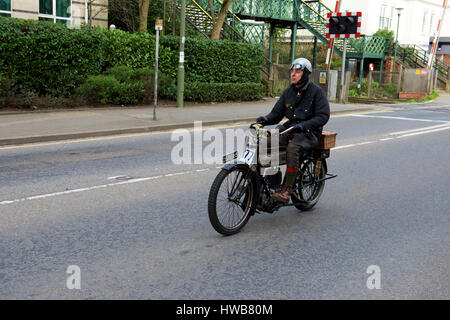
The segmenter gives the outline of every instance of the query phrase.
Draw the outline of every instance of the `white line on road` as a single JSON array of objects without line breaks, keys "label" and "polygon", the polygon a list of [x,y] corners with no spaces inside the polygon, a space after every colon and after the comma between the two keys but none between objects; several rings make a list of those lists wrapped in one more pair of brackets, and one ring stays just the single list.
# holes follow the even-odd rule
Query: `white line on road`
[{"label": "white line on road", "polygon": [[358,145],[356,144],[350,144],[348,145],[340,146],[333,148],[332,149],[332,150],[336,150],[348,148],[353,147]]},{"label": "white line on road", "polygon": [[9,204],[31,200],[41,199],[51,197],[70,194],[82,192],[89,191],[97,189],[111,187],[119,185],[128,184],[158,179],[162,177],[161,175],[159,176],[155,176],[143,178],[132,179],[127,181],[123,181],[115,183],[106,184],[89,187],[52,193],[32,196],[13,200],[0,201],[0,205],[4,205]]},{"label": "white line on road", "polygon": [[400,138],[412,136],[424,134],[435,132],[446,130],[450,129],[450,126],[447,126],[447,127],[436,129],[424,131],[421,131],[407,134],[399,136],[396,138]]},{"label": "white line on road", "polygon": [[401,120],[414,121],[429,122],[446,123],[450,123],[450,121],[438,120],[421,119],[413,118],[400,117],[388,116],[381,116],[369,115],[355,114],[351,114],[348,116],[357,117],[377,118],[384,119]]},{"label": "white line on road", "polygon": [[446,126],[450,126],[450,124],[448,123],[444,123],[446,124],[443,124],[427,127],[413,129],[401,131],[389,133],[389,135],[400,135],[415,132],[419,131],[423,131],[433,129],[442,127]]}]

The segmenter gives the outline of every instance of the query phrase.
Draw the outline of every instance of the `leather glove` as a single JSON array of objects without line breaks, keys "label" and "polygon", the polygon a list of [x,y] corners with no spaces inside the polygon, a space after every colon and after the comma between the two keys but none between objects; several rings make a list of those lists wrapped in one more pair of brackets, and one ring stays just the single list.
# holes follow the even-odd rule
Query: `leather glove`
[{"label": "leather glove", "polygon": [[266,116],[261,116],[256,119],[256,123],[258,123],[264,125],[268,122],[268,120]]},{"label": "leather glove", "polygon": [[293,126],[294,129],[293,130],[297,132],[305,132],[306,130],[306,129],[303,124],[304,123],[298,123],[294,125]]}]

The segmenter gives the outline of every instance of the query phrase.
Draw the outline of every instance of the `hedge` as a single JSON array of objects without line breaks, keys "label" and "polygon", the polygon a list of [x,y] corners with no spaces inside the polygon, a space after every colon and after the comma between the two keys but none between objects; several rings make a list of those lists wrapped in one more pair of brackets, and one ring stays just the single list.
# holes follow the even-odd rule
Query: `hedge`
[{"label": "hedge", "polygon": [[[95,27],[91,29],[84,27],[80,29],[71,29],[59,24],[54,24],[49,22],[0,17],[0,72],[15,82],[18,92],[35,92],[41,95],[70,96],[90,75],[97,76],[111,67],[123,65],[134,68],[154,68],[155,37],[147,32],[133,34],[118,30],[112,31]],[[262,50],[258,46],[227,41],[187,38],[185,44],[185,81],[191,82],[248,83],[261,83]],[[172,79],[176,78],[179,55],[179,37],[161,36],[159,66],[161,72]]]},{"label": "hedge", "polygon": [[[234,42],[229,40],[212,40],[197,38],[187,38],[185,42],[185,69],[187,82],[206,82],[229,83],[260,83],[262,79],[261,76],[261,68],[263,61],[263,52],[261,47],[251,44]],[[179,52],[179,37],[167,36],[161,39],[162,46],[170,48],[174,51]]]},{"label": "hedge", "polygon": [[[143,102],[149,103],[153,102],[154,96],[154,71],[147,68],[133,68],[125,66],[117,66],[109,69],[101,75],[93,76],[89,76],[87,80],[77,89],[77,94],[83,101],[91,103],[111,104],[135,104]],[[173,80],[171,80],[163,74],[159,72],[158,82],[159,92],[159,96],[164,97],[169,97],[176,96],[176,87],[174,88]]]},{"label": "hedge", "polygon": [[188,82],[185,84],[184,99],[188,101],[209,102],[221,102],[231,100],[244,101],[261,99],[265,90],[264,85],[256,83],[214,83],[192,82]]}]

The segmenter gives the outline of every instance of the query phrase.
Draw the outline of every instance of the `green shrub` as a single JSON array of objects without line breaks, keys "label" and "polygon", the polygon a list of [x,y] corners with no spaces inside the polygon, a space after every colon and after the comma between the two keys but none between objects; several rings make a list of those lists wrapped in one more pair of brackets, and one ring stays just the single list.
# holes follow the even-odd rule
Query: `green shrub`
[{"label": "green shrub", "polygon": [[434,90],[431,94],[426,97],[426,100],[432,100],[436,99],[439,95],[440,94],[437,94]]},{"label": "green shrub", "polygon": [[358,94],[357,90],[353,89],[349,89],[348,96],[351,97],[357,97],[358,95]]},{"label": "green shrub", "polygon": [[90,76],[83,85],[79,86],[78,93],[83,100],[93,103],[100,103],[104,104],[109,103],[115,99],[115,94],[117,93],[120,82],[112,76],[99,75],[97,76]]},{"label": "green shrub", "polygon": [[[377,91],[379,87],[379,83],[375,81],[372,81],[371,84],[371,92],[372,94],[376,92],[376,89]],[[362,93],[367,93],[368,87],[368,81],[362,81]]]},{"label": "green shrub", "polygon": [[5,93],[4,83],[6,79],[0,72],[0,97],[3,97],[4,96],[6,92]]},{"label": "green shrub", "polygon": [[[117,80],[121,83],[126,83],[130,85],[136,82],[141,82],[144,88],[144,94],[143,99],[138,101],[148,103],[152,101],[154,97],[154,71],[148,68],[140,68],[134,69],[130,67],[126,66],[116,66],[108,69],[104,74],[105,75],[113,76]],[[159,78],[162,77],[165,81],[166,77],[159,71]],[[162,81],[159,79],[159,84]]]},{"label": "green shrub", "polygon": [[151,78],[155,76],[153,70],[146,68],[133,69],[133,68],[126,66],[117,66],[108,69],[104,74],[105,75],[113,76],[117,80],[120,82],[133,82]]},{"label": "green shrub", "polygon": [[[120,30],[110,31],[106,29],[84,27],[80,29],[70,29],[62,25],[48,22],[0,17],[0,73],[7,75],[15,82],[19,92],[35,92],[40,95],[69,96],[90,76],[95,76],[112,67],[125,66],[135,69],[154,69],[155,37],[146,32],[132,34]],[[234,42],[192,38],[187,38],[185,44],[185,82],[261,83],[262,50],[259,46]],[[162,36],[160,41],[159,62],[159,70],[170,79],[176,79],[179,55],[179,37]]]},{"label": "green shrub", "polygon": [[391,83],[387,83],[387,84],[382,85],[384,91],[383,96],[386,97],[392,97],[396,96],[397,91],[397,87],[396,85]]},{"label": "green shrub", "polygon": [[136,104],[144,98],[145,91],[143,83],[139,81],[129,82],[120,82],[115,77],[108,75],[99,75],[97,76],[90,76],[83,85],[82,84],[78,90],[79,96],[86,101],[92,103],[97,103],[106,104],[110,103],[117,104]]},{"label": "green shrub", "polygon": [[68,95],[79,85],[88,74],[97,74],[101,71],[103,63],[103,50],[100,49],[105,40],[103,32],[98,28],[78,30],[69,29],[62,25],[46,22],[0,17],[0,66],[0,72],[6,74],[15,81],[20,92],[36,92],[41,94]]},{"label": "green shrub", "polygon": [[192,82],[187,82],[185,85],[184,98],[188,101],[211,102],[221,102],[229,100],[245,101],[250,100],[256,100],[262,98],[264,91],[264,85],[255,83],[214,83]]}]

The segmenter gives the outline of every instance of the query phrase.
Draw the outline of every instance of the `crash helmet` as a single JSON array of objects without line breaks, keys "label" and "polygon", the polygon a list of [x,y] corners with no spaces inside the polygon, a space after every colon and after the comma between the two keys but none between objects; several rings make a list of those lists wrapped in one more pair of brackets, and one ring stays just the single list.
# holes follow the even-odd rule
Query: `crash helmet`
[{"label": "crash helmet", "polygon": [[305,58],[296,58],[292,63],[290,67],[290,70],[295,69],[306,70],[310,73],[312,73],[312,66],[309,60]]}]

